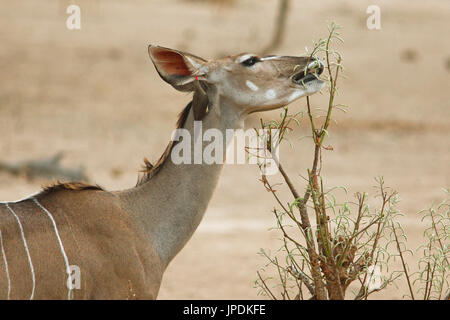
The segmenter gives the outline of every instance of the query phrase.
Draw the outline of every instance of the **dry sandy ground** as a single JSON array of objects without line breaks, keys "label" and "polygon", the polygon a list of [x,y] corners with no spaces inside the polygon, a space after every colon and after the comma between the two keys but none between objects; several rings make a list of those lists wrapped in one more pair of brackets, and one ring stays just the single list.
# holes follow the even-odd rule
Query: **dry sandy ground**
[{"label": "dry sandy ground", "polygon": [[[70,32],[65,26],[67,1],[14,1],[2,2],[0,12],[0,154],[2,161],[14,161],[48,156],[60,150],[68,152],[63,165],[72,166],[84,165],[92,180],[112,190],[131,187],[135,182],[142,158],[157,159],[168,141],[177,114],[189,100],[189,95],[177,93],[159,78],[147,56],[146,47],[150,43],[181,49],[206,57],[261,49],[269,41],[278,1],[236,0],[232,6],[206,5],[196,2],[168,0],[136,1],[105,1],[83,0],[74,1],[82,7],[82,29]],[[275,54],[298,55],[316,39],[326,34],[326,21],[335,21],[343,26],[342,34],[346,43],[339,47],[344,57],[347,79],[341,82],[339,102],[352,106],[349,113],[336,113],[337,124],[330,129],[332,150],[324,155],[324,174],[327,186],[346,185],[350,191],[373,191],[374,177],[382,174],[388,184],[399,192],[402,200],[399,207],[405,214],[404,223],[411,247],[416,247],[422,239],[418,211],[445,197],[441,188],[450,186],[450,93],[448,84],[450,80],[450,2],[446,0],[424,1],[346,1],[324,0],[320,1],[292,1],[284,44]],[[257,290],[253,288],[256,272],[265,261],[257,255],[259,248],[278,249],[277,233],[266,231],[275,224],[270,211],[275,204],[258,180],[258,168],[248,165],[225,166],[219,186],[200,227],[188,244],[169,266],[160,291],[160,299],[257,299]],[[29,181],[0,172],[0,200],[14,200],[38,191],[44,181]],[[296,152],[283,151],[280,158],[293,176],[304,173],[311,160],[311,145],[306,142],[296,143]],[[378,4],[382,11],[382,28],[376,32],[366,29],[366,7],[371,4]],[[398,291],[394,286],[373,298],[401,298],[406,291],[402,282]],[[306,102],[298,101],[290,108],[297,111],[304,110]],[[323,105],[324,97],[317,96],[311,101],[318,106]],[[304,135],[307,129],[305,121],[302,129],[297,129],[296,136]],[[299,189],[304,188],[299,177],[296,181]],[[263,117],[274,117],[279,114],[273,112]]]}]

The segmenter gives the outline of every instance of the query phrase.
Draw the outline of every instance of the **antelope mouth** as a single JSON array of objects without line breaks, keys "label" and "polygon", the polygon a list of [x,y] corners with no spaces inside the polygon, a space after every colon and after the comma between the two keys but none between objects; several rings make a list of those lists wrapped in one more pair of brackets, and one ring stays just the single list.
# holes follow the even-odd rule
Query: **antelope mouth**
[{"label": "antelope mouth", "polygon": [[306,70],[304,69],[297,73],[292,76],[292,82],[298,85],[305,85],[305,84],[315,80],[321,82],[323,81],[319,79],[319,77],[322,73],[324,71],[324,67],[320,60],[316,60],[309,64],[306,68]]}]

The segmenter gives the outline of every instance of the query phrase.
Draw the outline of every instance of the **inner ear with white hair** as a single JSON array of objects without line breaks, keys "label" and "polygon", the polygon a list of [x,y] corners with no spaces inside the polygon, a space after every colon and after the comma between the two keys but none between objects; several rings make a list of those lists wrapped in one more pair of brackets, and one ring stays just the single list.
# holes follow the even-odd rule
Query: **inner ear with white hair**
[{"label": "inner ear with white hair", "polygon": [[149,55],[157,71],[163,80],[170,84],[176,89],[180,91],[195,91],[196,86],[193,82],[197,80],[202,81],[206,80],[205,76],[208,71],[208,67],[206,65],[207,61],[204,59],[191,54],[172,49],[151,45],[148,48]]},{"label": "inner ear with white hair", "polygon": [[171,49],[157,46],[149,45],[148,50],[149,55],[157,71],[163,80],[170,84],[177,90],[187,92],[194,92],[192,106],[195,120],[202,120],[207,113],[209,101],[207,94],[206,75],[209,69],[206,65],[207,61],[194,55]]}]

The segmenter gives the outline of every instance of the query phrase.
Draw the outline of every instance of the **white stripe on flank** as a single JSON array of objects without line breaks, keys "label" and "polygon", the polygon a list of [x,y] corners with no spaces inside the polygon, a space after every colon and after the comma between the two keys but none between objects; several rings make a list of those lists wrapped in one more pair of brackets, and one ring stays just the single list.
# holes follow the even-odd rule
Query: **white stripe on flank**
[{"label": "white stripe on flank", "polygon": [[19,218],[11,208],[8,203],[4,203],[7,208],[13,215],[18,223],[21,233],[22,238],[27,255],[28,260],[30,267],[32,278],[33,283],[31,297],[30,295],[30,300],[34,299],[35,285],[35,275],[33,265],[31,259],[30,253],[28,247],[25,237],[23,228]]},{"label": "white stripe on flank", "polygon": [[[66,271],[70,280],[71,279],[71,274],[70,265],[61,239],[58,230],[56,223],[53,217],[49,211],[39,203],[39,201],[35,198],[33,198],[33,200],[36,204],[39,207],[45,212],[52,222],[55,232],[55,233],[57,237],[61,252],[63,256],[66,267]],[[72,289],[70,285],[69,287],[68,296],[68,300],[71,300],[71,293]],[[70,281],[68,283],[72,284],[72,282]]]},{"label": "white stripe on flank", "polygon": [[8,265],[4,248],[3,243],[1,229],[0,231],[0,245],[3,258],[4,263],[5,265],[5,269],[8,282],[8,288],[7,299],[10,300],[11,283],[9,273]]}]

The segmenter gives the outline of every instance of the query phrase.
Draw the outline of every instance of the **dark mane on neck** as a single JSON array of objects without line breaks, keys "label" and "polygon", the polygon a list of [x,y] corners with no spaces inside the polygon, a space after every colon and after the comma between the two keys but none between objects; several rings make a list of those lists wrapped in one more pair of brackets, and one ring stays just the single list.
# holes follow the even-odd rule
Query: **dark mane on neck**
[{"label": "dark mane on neck", "polygon": [[[141,171],[144,174],[138,179],[137,186],[141,185],[148,181],[157,174],[160,169],[162,165],[167,159],[170,155],[172,149],[176,143],[176,141],[170,141],[166,148],[164,152],[154,166],[152,165],[147,158],[144,158],[144,163],[143,167]],[[182,111],[179,115],[176,125],[176,130],[184,127],[186,121],[192,106],[192,100]]]},{"label": "dark mane on neck", "polygon": [[[78,191],[93,190],[104,191],[104,189],[97,185],[92,185],[82,182],[63,182],[57,181],[53,183],[45,186],[44,186],[41,192],[36,196],[46,195],[55,192],[64,190],[73,191]],[[149,159],[144,158],[144,164],[142,170],[143,174],[138,180],[137,186],[138,186],[148,181],[157,174],[162,165],[167,159],[170,155],[172,149],[176,143],[176,141],[170,141],[164,152],[154,166],[147,160]],[[182,111],[179,115],[176,125],[177,130],[184,127],[184,126],[192,106],[192,100]]]},{"label": "dark mane on neck", "polygon": [[55,192],[64,190],[75,191],[96,190],[100,191],[104,191],[105,190],[101,187],[97,185],[92,185],[82,182],[63,182],[57,181],[49,185],[44,186],[42,191],[38,194],[38,196],[47,195],[47,194]]}]

